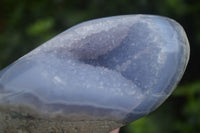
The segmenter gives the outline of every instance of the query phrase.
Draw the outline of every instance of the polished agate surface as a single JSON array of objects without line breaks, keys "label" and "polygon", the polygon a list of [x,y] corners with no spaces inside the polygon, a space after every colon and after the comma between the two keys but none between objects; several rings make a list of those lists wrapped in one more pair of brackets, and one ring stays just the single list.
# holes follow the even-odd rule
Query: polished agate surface
[{"label": "polished agate surface", "polygon": [[0,72],[0,106],[7,109],[12,108],[17,110],[18,107],[23,107],[22,113],[27,107],[31,115],[31,109],[34,113],[50,118],[57,118],[69,121],[114,121],[125,124],[133,121],[149,113],[157,108],[172,92],[181,78],[186,67],[189,57],[189,44],[185,33],[183,29],[178,23],[171,19],[164,17],[149,15],[126,15],[103,18],[89,21],[79,24],[67,30],[48,41],[16,61]]}]

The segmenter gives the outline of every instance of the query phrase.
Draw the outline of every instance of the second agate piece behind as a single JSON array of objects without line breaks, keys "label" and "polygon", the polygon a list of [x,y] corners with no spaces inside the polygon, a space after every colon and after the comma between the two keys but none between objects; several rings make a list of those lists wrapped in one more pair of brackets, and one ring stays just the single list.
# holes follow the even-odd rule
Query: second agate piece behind
[{"label": "second agate piece behind", "polygon": [[172,92],[181,78],[183,74],[187,64],[189,56],[189,44],[183,28],[175,21],[165,17],[146,15],[129,15],[125,16],[120,16],[98,19],[82,23],[69,29],[55,37],[21,58],[0,72],[0,103],[7,106],[7,108],[21,106],[31,109],[41,115],[49,118],[58,116],[68,121],[113,121],[125,124],[133,121],[149,113],[157,108]]}]

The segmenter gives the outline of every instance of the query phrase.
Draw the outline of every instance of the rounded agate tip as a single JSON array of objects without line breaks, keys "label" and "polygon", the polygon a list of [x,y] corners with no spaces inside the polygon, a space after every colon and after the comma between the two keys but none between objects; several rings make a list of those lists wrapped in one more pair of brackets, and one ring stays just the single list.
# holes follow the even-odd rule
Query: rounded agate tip
[{"label": "rounded agate tip", "polygon": [[119,16],[103,18],[85,22],[71,28],[58,35],[24,56],[0,72],[0,106],[7,109],[14,108],[20,112],[26,111],[26,107],[29,114],[35,114],[49,118],[57,118],[69,121],[113,121],[119,123],[127,123],[135,120],[149,113],[157,108],[172,92],[181,78],[186,67],[189,57],[189,43],[183,28],[175,21],[165,17],[149,15],[127,15],[123,16]]}]

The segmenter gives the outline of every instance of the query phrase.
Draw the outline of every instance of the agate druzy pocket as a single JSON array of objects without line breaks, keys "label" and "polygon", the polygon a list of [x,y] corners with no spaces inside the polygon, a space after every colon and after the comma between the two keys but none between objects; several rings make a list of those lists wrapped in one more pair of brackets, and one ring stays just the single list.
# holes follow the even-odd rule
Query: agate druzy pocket
[{"label": "agate druzy pocket", "polygon": [[50,40],[24,56],[0,72],[0,102],[1,107],[6,106],[5,108],[23,106],[35,111],[33,112],[50,117],[62,116],[63,119],[70,121],[115,121],[121,123],[127,123],[135,120],[143,116],[156,109],[172,92],[181,78],[186,67],[189,57],[189,44],[185,33],[182,27],[176,21],[164,17],[148,15],[127,15],[98,19],[82,23],[69,29]]}]

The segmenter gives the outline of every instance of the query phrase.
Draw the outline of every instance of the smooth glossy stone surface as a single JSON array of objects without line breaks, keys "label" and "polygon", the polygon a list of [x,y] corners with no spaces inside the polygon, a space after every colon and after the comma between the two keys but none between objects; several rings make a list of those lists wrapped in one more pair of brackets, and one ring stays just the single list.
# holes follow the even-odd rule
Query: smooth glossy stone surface
[{"label": "smooth glossy stone surface", "polygon": [[98,19],[82,23],[69,29],[50,40],[18,60],[9,66],[0,73],[0,103],[9,107],[16,107],[21,106],[30,108],[39,114],[49,117],[53,117],[62,116],[62,118],[70,121],[115,121],[121,123],[127,123],[135,120],[149,113],[157,108],[172,92],[181,78],[183,74],[187,64],[189,56],[189,44],[185,33],[182,27],[176,21],[164,17],[148,15],[127,15],[125,16],[120,16]]}]

